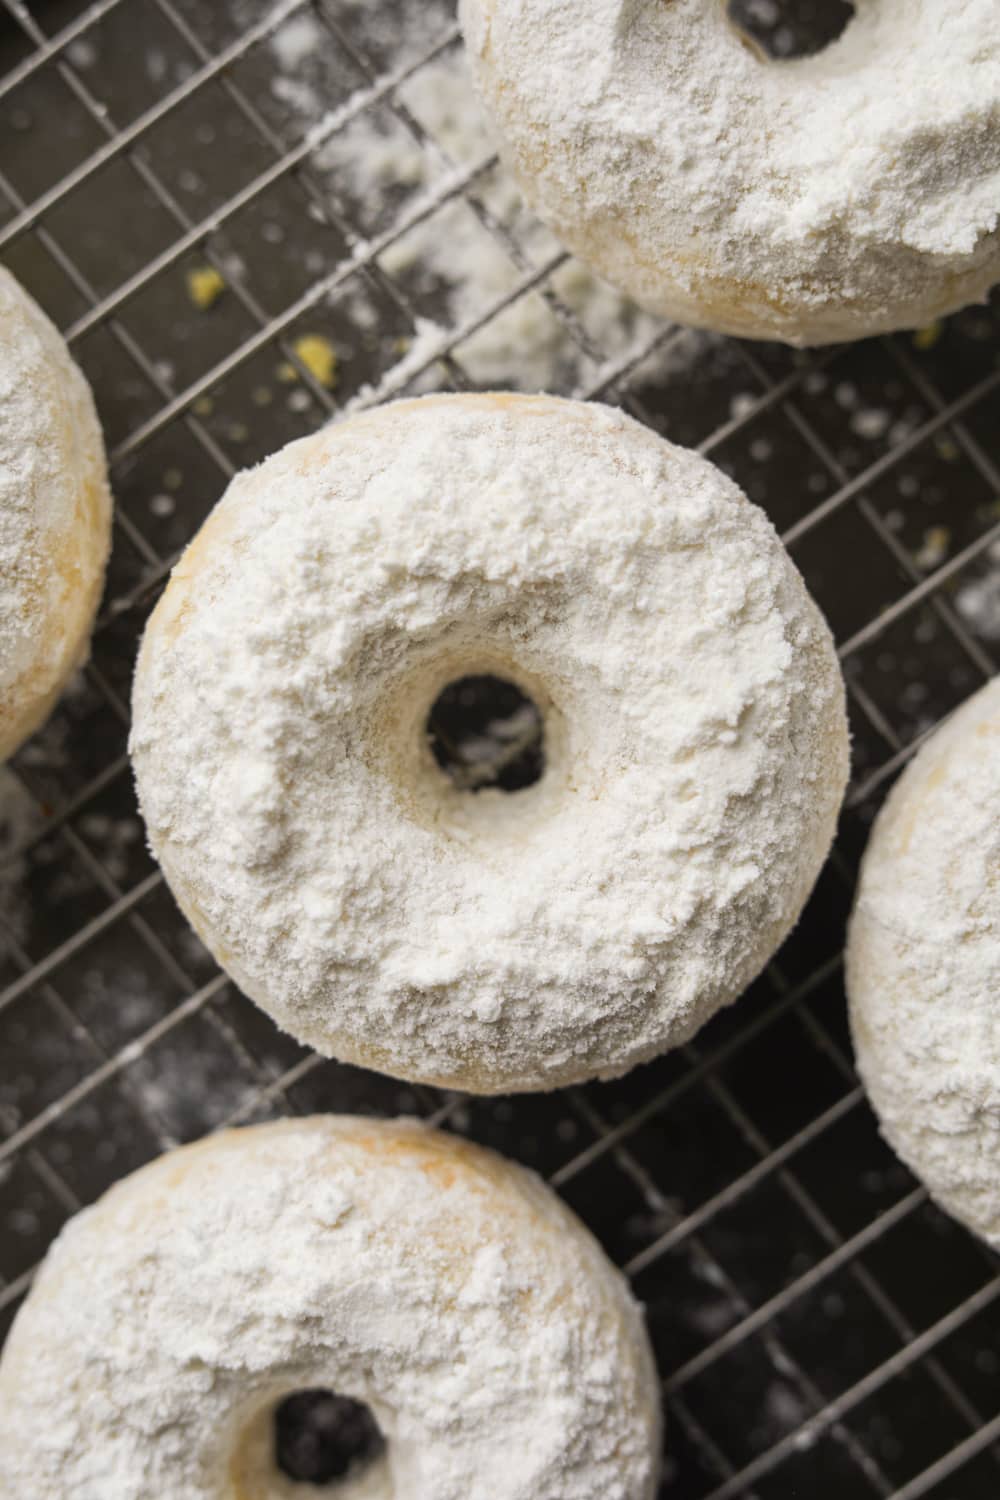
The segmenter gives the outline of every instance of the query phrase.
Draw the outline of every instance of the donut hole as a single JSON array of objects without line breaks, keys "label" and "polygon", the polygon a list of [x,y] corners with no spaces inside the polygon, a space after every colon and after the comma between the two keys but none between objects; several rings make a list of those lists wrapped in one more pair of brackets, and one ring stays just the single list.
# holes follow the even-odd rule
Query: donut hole
[{"label": "donut hole", "polygon": [[730,22],[755,48],[773,60],[789,60],[819,54],[843,34],[855,14],[855,5],[849,0],[729,0],[728,13]]},{"label": "donut hole", "polygon": [[545,769],[544,722],[537,704],[515,683],[490,674],[462,676],[446,685],[433,702],[426,724],[426,732],[435,761],[458,789],[473,792],[489,788],[515,793],[539,782]]},{"label": "donut hole", "polygon": [[385,1439],[370,1408],[361,1402],[326,1389],[309,1389],[291,1393],[280,1402],[273,1414],[275,1464],[282,1474],[296,1482],[316,1487],[339,1488],[340,1482],[355,1479],[385,1451]]}]

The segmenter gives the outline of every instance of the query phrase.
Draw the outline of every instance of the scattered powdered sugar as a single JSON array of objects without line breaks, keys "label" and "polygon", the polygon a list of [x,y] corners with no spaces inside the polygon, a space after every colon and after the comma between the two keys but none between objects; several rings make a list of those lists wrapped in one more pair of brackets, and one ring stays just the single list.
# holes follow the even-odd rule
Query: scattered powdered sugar
[{"label": "scattered powdered sugar", "polygon": [[423,54],[455,24],[455,0],[422,0],[422,4],[393,3],[372,5],[370,0],[341,0],[340,11],[348,18],[351,37],[360,43],[369,57],[388,56],[398,61]]},{"label": "scattered powdered sugar", "polygon": [[406,388],[435,358],[443,350],[448,338],[448,330],[430,320],[418,318],[416,322],[416,336],[411,340],[405,355],[381,377],[377,384],[362,386],[349,403],[346,412],[375,405]]},{"label": "scattered powdered sugar", "polygon": [[852,1021],[859,1068],[888,1140],[943,1207],[1000,1249],[1000,1025],[996,998],[1000,995],[1000,678],[969,699],[921,750],[892,793],[875,826],[864,861],[846,957]]},{"label": "scattered powdered sugar", "polygon": [[955,606],[965,622],[978,636],[987,641],[1000,641],[1000,542],[995,542],[986,552],[987,570],[961,585],[955,595]]},{"label": "scattered powdered sugar", "polygon": [[[460,0],[459,10],[484,101],[497,120],[507,162],[539,216],[588,262],[656,312],[733,332],[817,344],[929,321],[984,294],[1000,272],[1000,140],[994,123],[1000,97],[1000,49],[995,0],[876,0],[859,7],[844,35],[820,55],[782,64],[765,60],[734,31],[719,0],[522,0],[516,7],[491,0]],[[942,96],[939,58],[949,58],[949,89]]]},{"label": "scattered powdered sugar", "polygon": [[[685,1038],[751,980],[792,925],[827,853],[847,773],[843,686],[829,634],[765,517],[715,468],[609,409],[539,398],[436,397],[379,409],[293,445],[239,478],[178,568],[146,634],[136,679],[132,749],[150,839],[183,909],[235,980],[288,1030],[318,1050],[399,1076],[496,1093],[616,1073]],[[458,792],[433,762],[425,726],[430,707],[448,682],[484,671],[519,685],[544,716],[546,774],[517,794]]]},{"label": "scattered powdered sugar", "polygon": [[[272,1412],[284,1395],[323,1387],[370,1405],[387,1445],[369,1469],[336,1485],[344,1500],[470,1500],[652,1500],[656,1486],[660,1431],[655,1370],[641,1319],[626,1285],[589,1234],[536,1177],[484,1151],[414,1124],[328,1117],[264,1126],[220,1136],[160,1159],[124,1182],[62,1231],[14,1327],[0,1367],[0,1490],[5,1495],[73,1493],[86,1500],[214,1500],[222,1493],[293,1500],[304,1488],[282,1477],[274,1464]],[[69,1395],[53,1408],[54,1389]]]},{"label": "scattered powdered sugar", "polygon": [[[383,269],[434,315],[419,319],[417,343],[383,376],[380,389],[399,390],[426,361],[431,348],[423,333],[434,324],[439,328],[439,347],[473,322],[486,318],[483,326],[461,341],[456,355],[470,380],[480,386],[512,387],[525,390],[583,388],[599,367],[586,348],[590,346],[600,361],[648,343],[662,325],[576,260],[567,260],[548,283],[583,333],[578,342],[538,290],[520,295],[496,316],[487,316],[515,290],[524,266],[544,264],[561,252],[556,240],[531,216],[512,178],[495,168],[475,181],[472,189],[498,228],[487,227],[463,199],[448,203],[390,245],[378,259]],[[492,157],[495,146],[474,89],[463,50],[454,48],[421,67],[393,96],[416,127],[410,130],[394,109],[368,109],[317,149],[314,164],[361,219],[372,203],[441,188],[454,168],[469,168]],[[321,126],[325,112],[323,98],[305,69],[304,28],[289,20],[270,43],[278,67],[271,88],[309,130]],[[414,33],[415,51],[426,50],[447,31],[446,8],[438,5]],[[520,267],[502,235],[507,233],[524,259]],[[332,41],[322,34],[315,38],[317,48]]]},{"label": "scattered powdered sugar", "polygon": [[[453,164],[468,167],[491,156],[493,143],[474,92],[464,53],[453,51],[422,69],[398,93],[400,101],[426,133],[428,145],[387,128],[380,116],[365,116],[347,136],[333,138],[320,155],[320,162],[350,184],[354,194],[406,184],[429,188]],[[506,301],[521,274],[508,248],[463,201],[451,203],[396,241],[379,259],[388,273],[410,284],[418,296],[434,293],[443,300],[441,320],[449,331],[458,330]],[[595,369],[538,290],[516,298],[459,345],[458,358],[470,378],[480,386],[501,385],[527,390],[580,386]],[[662,325],[578,262],[570,259],[550,279],[553,292],[576,317],[595,348],[608,356],[649,341]],[[514,182],[505,172],[495,171],[474,187],[495,223],[511,236],[532,265],[542,264],[559,251],[556,242],[529,213]]]},{"label": "scattered powdered sugar", "polygon": [[290,17],[271,37],[270,45],[276,60],[281,68],[286,70],[293,69],[313,55],[327,41],[327,33],[319,17],[307,9]]}]

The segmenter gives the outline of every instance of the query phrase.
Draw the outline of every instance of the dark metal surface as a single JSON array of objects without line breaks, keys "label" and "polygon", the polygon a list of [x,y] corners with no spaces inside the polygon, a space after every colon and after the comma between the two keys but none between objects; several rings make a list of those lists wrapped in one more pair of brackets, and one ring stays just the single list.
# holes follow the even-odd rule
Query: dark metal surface
[{"label": "dark metal surface", "polygon": [[[447,1],[290,0],[276,11],[257,0],[51,0],[31,6],[0,0],[0,256],[59,322],[94,385],[112,454],[118,512],[108,592],[90,664],[47,728],[0,775],[0,1312],[5,1330],[49,1241],[69,1214],[158,1151],[231,1121],[309,1110],[413,1111],[525,1161],[548,1176],[628,1272],[647,1307],[669,1414],[666,1497],[993,1500],[1000,1491],[999,1262],[937,1211],[880,1140],[850,1066],[840,955],[858,857],[882,794],[922,736],[995,671],[1000,631],[1000,375],[997,306],[971,308],[942,327],[810,355],[679,331],[619,308],[612,318],[563,254],[520,213],[474,121],[427,115],[421,82],[455,66],[458,38]],[[540,368],[555,388],[619,403],[673,440],[702,448],[768,510],[834,628],[850,686],[855,775],[837,849],[795,934],[753,989],[686,1048],[615,1083],[537,1097],[481,1101],[444,1096],[315,1059],[281,1034],[219,974],[176,910],[143,844],[126,758],[127,706],[137,639],[173,557],[217,500],[231,473],[356,401],[423,388],[531,384]],[[460,241],[497,258],[457,296],[431,247]],[[757,30],[773,33],[778,7],[754,0]],[[383,178],[370,165],[379,142],[397,154]]]}]

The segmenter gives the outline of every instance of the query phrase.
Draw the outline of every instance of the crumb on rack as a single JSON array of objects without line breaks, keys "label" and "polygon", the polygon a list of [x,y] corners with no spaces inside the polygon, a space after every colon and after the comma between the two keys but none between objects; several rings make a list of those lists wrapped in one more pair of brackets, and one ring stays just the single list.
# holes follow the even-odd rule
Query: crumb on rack
[{"label": "crumb on rack", "polygon": [[934,526],[927,529],[924,534],[923,544],[916,554],[914,560],[922,570],[931,571],[943,562],[947,556],[951,540],[951,529],[945,526]]},{"label": "crumb on rack", "polygon": [[202,311],[208,310],[215,304],[226,288],[225,280],[218,270],[210,266],[201,266],[188,270],[186,279],[189,297],[195,306]]},{"label": "crumb on rack", "polygon": [[943,324],[939,320],[913,332],[913,343],[915,348],[922,352],[930,350],[938,343],[943,331]]},{"label": "crumb on rack", "polygon": [[[298,338],[293,345],[294,352],[299,361],[321,385],[328,389],[336,387],[338,362],[336,351],[330,341],[321,335],[310,334]],[[279,374],[286,379],[283,367]],[[294,368],[292,367],[292,379],[296,378]]]}]

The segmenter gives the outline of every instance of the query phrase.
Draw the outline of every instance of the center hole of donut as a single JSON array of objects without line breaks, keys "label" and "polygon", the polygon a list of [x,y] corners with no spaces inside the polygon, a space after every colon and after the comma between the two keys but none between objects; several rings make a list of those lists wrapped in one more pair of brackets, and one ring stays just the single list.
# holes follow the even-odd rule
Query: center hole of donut
[{"label": "center hole of donut", "polygon": [[275,1462],[280,1471],[292,1480],[316,1486],[336,1486],[339,1481],[355,1477],[385,1451],[385,1439],[369,1407],[351,1398],[323,1389],[296,1391],[281,1401],[274,1413]]},{"label": "center hole of donut", "polygon": [[489,787],[515,793],[540,780],[545,766],[543,719],[538,707],[514,682],[490,675],[468,675],[448,684],[434,701],[425,729],[437,763],[459,789],[475,792]]},{"label": "center hole of donut", "polygon": [[848,0],[729,0],[728,12],[731,23],[771,58],[783,60],[817,54],[836,41],[845,30],[855,13],[855,5]]}]

